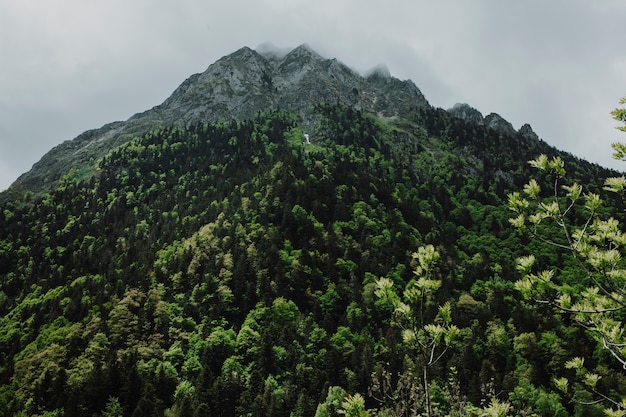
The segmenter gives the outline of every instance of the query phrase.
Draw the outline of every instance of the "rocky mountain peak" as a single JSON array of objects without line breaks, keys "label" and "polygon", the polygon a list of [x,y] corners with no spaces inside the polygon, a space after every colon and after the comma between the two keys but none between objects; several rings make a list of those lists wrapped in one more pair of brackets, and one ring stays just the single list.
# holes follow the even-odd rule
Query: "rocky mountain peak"
[{"label": "rocky mountain peak", "polygon": [[379,64],[373,68],[368,71],[367,70],[366,77],[368,80],[372,80],[378,78],[387,79],[391,78],[391,74],[387,66],[383,64]]},{"label": "rocky mountain peak", "polygon": [[511,124],[497,113],[492,113],[487,115],[484,120],[487,127],[501,134],[506,135],[513,136],[517,133]]},{"label": "rocky mountain peak", "polygon": [[532,127],[528,124],[524,124],[519,130],[518,133],[524,138],[530,140],[539,140],[539,138],[537,134],[533,131]]},{"label": "rocky mountain peak", "polygon": [[305,42],[294,49],[286,55],[283,59],[283,61],[303,60],[322,60],[324,59],[316,52]]},{"label": "rocky mountain peak", "polygon": [[484,126],[497,132],[503,135],[513,136],[518,134],[527,139],[534,140],[538,140],[538,137],[529,124],[524,124],[517,132],[511,124],[497,113],[492,113],[484,117],[478,110],[465,103],[457,103],[451,108],[447,110],[448,113],[469,123]]},{"label": "rocky mountain peak", "polygon": [[260,55],[258,52],[246,46],[245,46],[232,53],[221,58],[220,60],[216,61],[216,63],[221,62],[219,61],[225,62],[229,62],[238,60],[242,60],[257,59],[257,56]]},{"label": "rocky mountain peak", "polygon": [[398,80],[380,68],[366,79],[338,60],[324,58],[305,43],[286,53],[266,43],[259,51],[244,47],[216,61],[203,72],[190,76],[162,103],[123,122],[115,122],[87,132],[54,148],[14,183],[12,187],[30,190],[36,193],[47,190],[72,168],[88,171],[93,170],[88,166],[112,149],[137,136],[166,126],[187,126],[197,123],[250,119],[260,112],[278,108],[299,113],[304,126],[312,127],[312,108],[319,103],[339,103],[386,117],[398,116],[419,108],[431,107],[414,82]]},{"label": "rocky mountain peak", "polygon": [[456,117],[466,121],[472,123],[480,125],[484,125],[484,118],[482,114],[476,109],[465,103],[457,103],[450,109],[448,109],[448,113]]}]

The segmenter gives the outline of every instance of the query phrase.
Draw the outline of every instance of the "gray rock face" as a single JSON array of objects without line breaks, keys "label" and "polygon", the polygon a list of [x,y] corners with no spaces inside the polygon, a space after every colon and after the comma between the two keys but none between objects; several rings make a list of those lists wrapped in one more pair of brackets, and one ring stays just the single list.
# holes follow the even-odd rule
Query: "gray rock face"
[{"label": "gray rock face", "polygon": [[485,117],[485,125],[489,128],[501,134],[506,135],[512,136],[516,134],[516,131],[510,123],[499,115],[495,113],[491,113]]},{"label": "gray rock face", "polygon": [[483,116],[479,111],[465,103],[457,103],[450,109],[448,109],[448,113],[467,122],[476,124],[480,125],[484,125],[484,120]]},{"label": "gray rock face", "polygon": [[115,122],[94,130],[87,131],[76,138],[62,143],[50,151],[26,173],[19,177],[9,190],[14,192],[29,190],[36,193],[47,190],[72,168],[83,168],[94,162],[109,151],[136,136],[167,126],[187,126],[195,123],[250,119],[258,112],[279,108],[299,113],[305,125],[310,121],[310,109],[315,105],[325,102],[344,104],[385,117],[393,117],[417,108],[422,108],[430,106],[418,88],[410,81],[402,81],[392,77],[386,71],[376,71],[365,78],[335,59],[325,59],[304,44],[284,55],[266,49],[260,53],[247,47],[242,48],[210,65],[203,73],[193,75],[186,80],[161,104],[141,113],[136,114],[124,122]]},{"label": "gray rock face", "polygon": [[496,113],[492,113],[484,117],[479,111],[465,103],[457,103],[451,108],[447,110],[448,113],[467,122],[487,127],[503,135],[513,136],[517,134],[528,140],[538,140],[539,138],[529,124],[525,124],[516,132],[512,125],[506,120]]},{"label": "gray rock face", "polygon": [[518,133],[524,138],[528,140],[539,140],[539,138],[537,134],[533,131],[531,126],[529,124],[525,124],[519,129]]}]

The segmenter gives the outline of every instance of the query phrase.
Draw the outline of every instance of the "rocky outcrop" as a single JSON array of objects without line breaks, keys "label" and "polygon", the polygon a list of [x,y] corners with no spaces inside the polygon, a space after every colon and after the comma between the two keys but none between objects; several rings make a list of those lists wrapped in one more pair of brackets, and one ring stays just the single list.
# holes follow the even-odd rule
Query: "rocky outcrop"
[{"label": "rocky outcrop", "polygon": [[479,111],[465,103],[457,103],[450,109],[448,109],[448,113],[467,122],[480,125],[484,125],[484,120],[483,116]]},{"label": "rocky outcrop", "polygon": [[533,131],[532,127],[528,124],[524,124],[519,130],[518,133],[524,138],[528,140],[532,140],[534,141],[539,140],[539,138],[537,134]]},{"label": "rocky outcrop", "polygon": [[514,136],[517,132],[510,123],[499,115],[495,113],[491,113],[485,117],[484,122],[487,127],[503,135]]},{"label": "rocky outcrop", "polygon": [[451,108],[447,110],[448,113],[469,123],[484,126],[495,131],[501,135],[512,136],[519,135],[526,139],[533,140],[538,140],[539,138],[532,129],[529,124],[524,124],[517,132],[513,127],[510,122],[509,122],[496,113],[492,113],[484,117],[479,111],[465,103],[457,103]]}]

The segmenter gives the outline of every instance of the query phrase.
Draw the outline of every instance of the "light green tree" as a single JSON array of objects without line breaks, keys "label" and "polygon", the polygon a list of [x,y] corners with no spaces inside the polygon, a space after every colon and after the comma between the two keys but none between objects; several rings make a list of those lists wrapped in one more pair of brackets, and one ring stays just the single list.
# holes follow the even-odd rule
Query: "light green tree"
[{"label": "light green tree", "polygon": [[336,414],[340,410],[342,405],[343,399],[346,395],[345,391],[342,387],[336,386],[332,386],[328,388],[328,393],[325,402],[319,404],[316,410],[315,417],[329,417]]},{"label": "light green tree", "polygon": [[338,410],[338,413],[347,417],[367,417],[369,414],[365,407],[365,401],[363,396],[358,393],[353,394],[355,395],[348,395],[343,399],[340,410]]},{"label": "light green tree", "polygon": [[441,286],[441,280],[433,278],[434,267],[440,256],[432,244],[420,248],[412,255],[416,262],[415,278],[406,285],[402,297],[397,294],[392,280],[385,277],[379,278],[376,284],[375,294],[384,305],[391,306],[394,310],[394,324],[401,329],[403,342],[408,350],[416,354],[417,363],[421,368],[421,372],[425,409],[428,416],[433,415],[429,387],[429,370],[436,362],[442,358],[455,339],[459,334],[459,328],[452,323],[451,303],[447,302],[439,306],[434,317],[428,314],[429,307],[433,302],[433,295]]},{"label": "light green tree", "polygon": [[494,397],[492,397],[489,404],[485,408],[473,410],[476,414],[482,417],[505,417],[509,415],[510,405],[506,402],[501,401]]},{"label": "light green tree", "polygon": [[109,397],[109,398],[106,404],[106,407],[102,414],[103,417],[123,417],[123,408],[120,403],[118,397]]},{"label": "light green tree", "polygon": [[[597,340],[601,347],[607,351],[626,369],[626,339],[622,317],[626,308],[626,235],[619,220],[607,214],[612,210],[602,200],[599,194],[585,190],[582,185],[568,181],[563,161],[560,157],[549,158],[544,154],[528,163],[540,171],[549,185],[547,192],[536,179],[531,179],[521,192],[515,192],[509,195],[509,206],[517,215],[511,219],[511,224],[524,233],[569,255],[582,282],[569,279],[554,266],[538,269],[535,253],[518,259],[517,267],[522,277],[516,284],[517,289],[525,296],[538,302],[552,305],[560,311],[570,315]],[[575,370],[578,380],[601,401],[606,401],[609,407],[605,411],[606,415],[626,416],[626,401],[612,398],[598,389],[599,375],[588,370],[584,365],[584,358],[576,357],[567,362],[566,367]],[[616,193],[624,199],[626,188],[626,177],[619,176],[606,179],[603,188],[606,192]],[[626,161],[626,145],[622,143],[613,143],[614,158]],[[617,108],[612,113],[613,117],[623,125],[626,121],[626,109]],[[562,377],[555,380],[556,386],[563,391],[568,391],[569,380]],[[626,126],[618,126],[619,130],[626,131]],[[626,97],[620,100],[620,104],[626,104]]]}]

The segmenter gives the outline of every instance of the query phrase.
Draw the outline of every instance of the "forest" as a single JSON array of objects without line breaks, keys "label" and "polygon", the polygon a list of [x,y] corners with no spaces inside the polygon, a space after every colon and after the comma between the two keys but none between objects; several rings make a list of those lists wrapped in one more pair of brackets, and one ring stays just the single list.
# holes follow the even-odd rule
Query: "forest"
[{"label": "forest", "polygon": [[519,293],[517,259],[534,252],[538,264],[554,266],[574,284],[583,278],[571,259],[559,249],[528,237],[510,224],[509,194],[521,190],[537,173],[528,162],[541,154],[564,159],[570,177],[611,202],[605,214],[623,213],[625,203],[603,191],[604,180],[616,173],[559,151],[540,140],[508,135],[451,116],[439,108],[419,109],[404,117],[383,119],[339,104],[320,104],[310,111],[317,121],[314,131],[304,131],[298,115],[279,110],[257,114],[253,119],[161,129],[127,142],[97,161],[95,170],[73,169],[43,198],[29,193],[0,205],[0,415],[13,416],[422,416],[603,416],[603,408],[584,383],[573,383],[568,392],[562,392],[554,381],[576,372],[565,365],[575,356],[586,357],[585,366],[601,376],[599,391],[618,397],[626,396],[626,379],[621,367],[583,327],[548,304],[533,302]]}]

